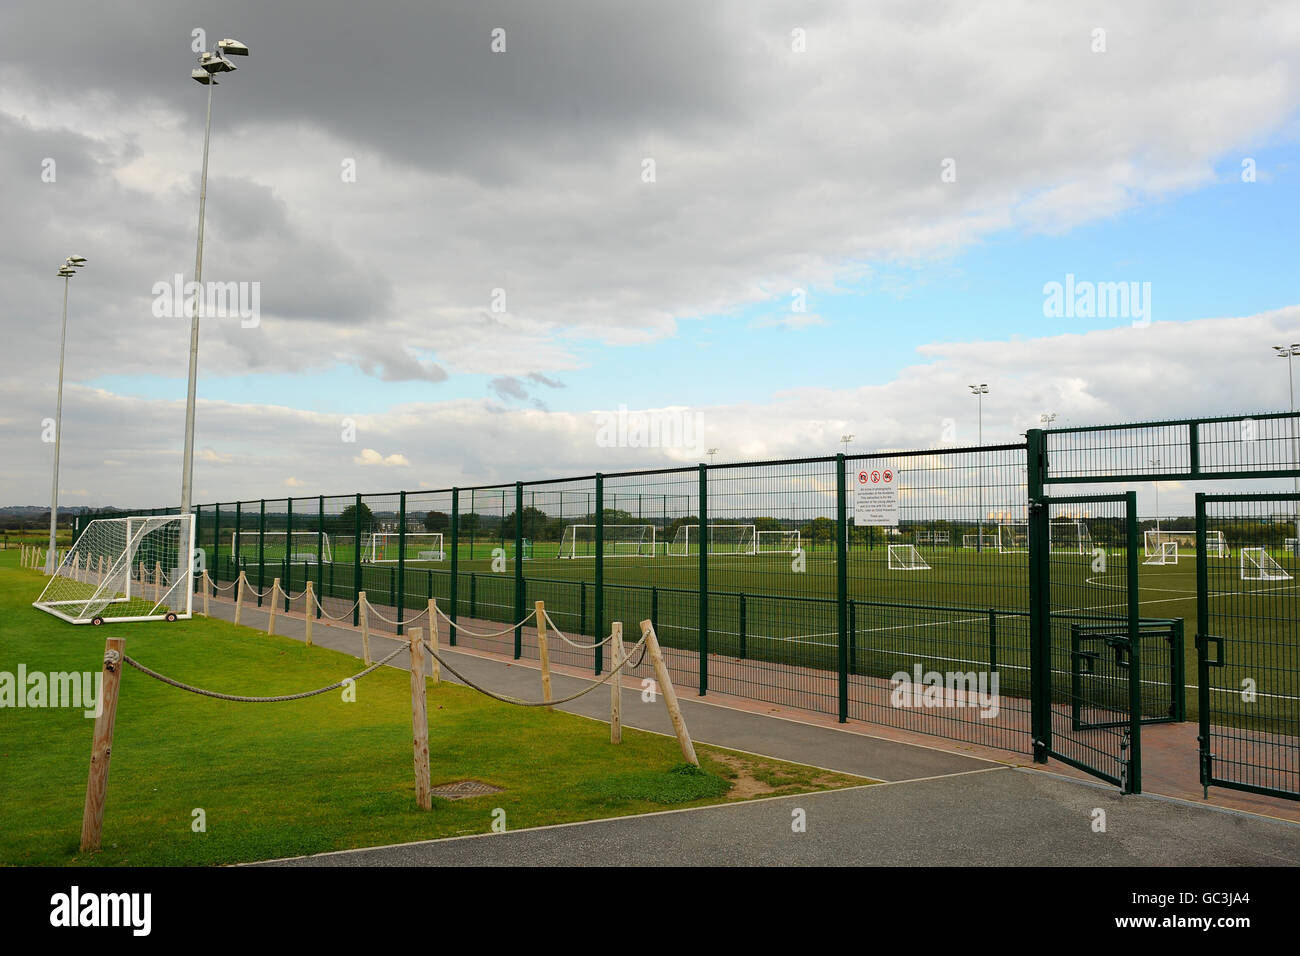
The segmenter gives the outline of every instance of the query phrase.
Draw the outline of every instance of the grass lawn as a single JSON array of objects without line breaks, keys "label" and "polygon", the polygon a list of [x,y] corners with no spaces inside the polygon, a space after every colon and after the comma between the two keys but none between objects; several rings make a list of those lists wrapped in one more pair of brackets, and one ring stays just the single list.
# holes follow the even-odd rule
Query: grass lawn
[{"label": "grass lawn", "polygon": [[[568,714],[510,707],[449,683],[428,690],[430,760],[434,785],[471,778],[505,788],[503,793],[453,802],[436,799],[431,813],[415,807],[411,742],[408,672],[384,667],[357,684],[355,703],[344,702],[339,691],[302,701],[268,704],[230,703],[183,693],[127,667],[123,672],[101,853],[77,853],[93,723],[80,708],[0,708],[0,865],[195,865],[218,864],[490,831],[494,809],[501,808],[511,829],[856,785],[869,780],[698,745],[703,774],[684,773],[675,739],[627,729],[621,747],[608,744],[608,725]],[[124,636],[127,654],[172,677],[211,689],[249,695],[291,693],[329,684],[361,669],[354,657],[214,620],[77,627],[29,607],[45,579],[17,567],[17,552],[0,552],[0,672],[99,672],[106,636]],[[192,832],[195,809],[206,814],[206,832]]]}]

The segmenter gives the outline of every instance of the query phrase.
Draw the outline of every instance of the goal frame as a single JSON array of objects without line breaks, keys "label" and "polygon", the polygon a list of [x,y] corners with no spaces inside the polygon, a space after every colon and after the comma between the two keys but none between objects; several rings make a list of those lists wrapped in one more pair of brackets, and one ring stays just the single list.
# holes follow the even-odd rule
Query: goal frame
[{"label": "goal frame", "polygon": [[1178,544],[1174,541],[1161,542],[1160,551],[1147,555],[1143,561],[1144,565],[1155,565],[1159,566],[1170,565],[1177,565],[1179,557]]},{"label": "goal frame", "polygon": [[[411,532],[370,532],[363,555],[369,554],[368,563],[374,564],[389,563],[398,563],[401,559],[401,550],[405,547],[406,552],[405,561],[442,561],[446,559],[444,532]],[[411,538],[437,538],[437,549],[424,549],[416,548],[412,557]],[[380,553],[387,553],[388,539],[396,539],[399,556],[390,558],[375,556]],[[439,557],[427,558],[419,556],[425,552],[436,553]],[[381,538],[384,547],[380,550]]]},{"label": "goal frame", "polygon": [[[800,530],[772,530],[756,531],[755,546],[757,554],[793,554],[797,551],[802,551]],[[763,535],[774,536],[784,536],[788,539],[793,535],[793,547],[764,550],[763,545]]]},{"label": "goal frame", "polygon": [[[905,571],[920,570],[930,570],[931,568],[921,555],[916,545],[910,543],[906,544],[888,544],[888,564],[889,570],[901,570]],[[896,560],[896,555],[907,554],[913,561],[905,563],[902,559]]]},{"label": "goal frame", "polygon": [[[266,540],[270,538],[282,539],[287,535],[292,536],[282,548],[283,556],[272,560],[276,564],[287,562],[292,564],[315,563],[333,563],[332,548],[329,533],[305,530],[290,532],[280,529],[262,531],[245,529],[231,531],[230,553],[238,564],[243,564],[248,557],[240,552],[239,543],[241,537],[254,542],[261,536],[264,550]],[[291,549],[292,540],[300,536],[310,541],[312,547],[302,550]],[[316,541],[320,540],[321,556],[316,554]],[[304,560],[295,560],[294,555],[301,555]]]},{"label": "goal frame", "polygon": [[[632,528],[643,529],[642,537],[637,541],[637,550],[633,553],[620,553],[616,550],[608,549],[611,543],[606,533],[603,555],[604,559],[617,558],[655,557],[657,550],[656,525],[639,523],[637,524],[603,524],[603,530],[607,532],[611,529]],[[562,535],[556,558],[569,560],[594,559],[596,555],[594,548],[590,554],[577,554],[577,529],[591,529],[594,537],[595,524],[574,524],[566,527]],[[649,533],[649,550],[646,554],[641,548],[646,542],[645,531]],[[572,544],[569,549],[570,553],[565,554],[565,543],[571,540]]]},{"label": "goal frame", "polygon": [[[1293,580],[1293,576],[1288,572],[1269,554],[1267,549],[1263,547],[1241,547],[1239,569],[1240,579],[1244,581],[1276,581]],[[1247,576],[1248,564],[1253,566],[1259,575]],[[1255,555],[1261,557],[1262,561],[1256,560]]]},{"label": "goal frame", "polygon": [[[1011,522],[997,525],[998,531],[998,551],[1003,554],[1014,553],[1028,553],[1029,548],[1028,533],[1028,522]],[[1014,529],[1017,528],[1024,528],[1024,547],[1008,547],[1004,533],[1004,529]]]},{"label": "goal frame", "polygon": [[[710,535],[709,556],[750,556],[759,554],[757,548],[757,532],[754,524],[722,523],[715,524],[710,521],[707,526]],[[713,545],[714,532],[720,529],[747,529],[749,533],[749,548],[745,550],[714,550]],[[672,541],[665,543],[665,555],[671,557],[685,557],[691,555],[690,546],[691,529],[695,530],[695,536],[698,542],[700,524],[682,524],[678,529]],[[678,550],[678,540],[684,538],[685,550]]]},{"label": "goal frame", "polygon": [[[193,513],[186,515],[142,516],[92,519],[62,558],[37,599],[32,606],[74,625],[190,619],[193,615],[194,577],[196,546],[196,517]],[[182,566],[167,569],[178,573],[163,592],[156,582],[153,598],[144,597],[145,581],[131,578],[138,564],[138,553],[147,536],[172,523],[177,525],[176,555]],[[125,530],[124,548],[110,559],[106,574],[101,575],[88,558],[83,566],[81,557],[94,543],[95,536],[106,525],[120,523]],[[112,607],[130,606],[133,602],[149,607],[148,612],[137,614],[112,614]],[[79,589],[83,596],[70,598],[59,593]],[[93,586],[90,580],[92,573],[96,579]]]}]

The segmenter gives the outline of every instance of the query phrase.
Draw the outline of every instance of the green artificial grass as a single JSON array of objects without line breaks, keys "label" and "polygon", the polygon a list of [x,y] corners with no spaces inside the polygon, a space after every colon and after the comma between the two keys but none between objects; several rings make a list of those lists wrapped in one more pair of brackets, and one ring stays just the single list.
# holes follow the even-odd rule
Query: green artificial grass
[{"label": "green artificial grass", "polygon": [[[626,728],[622,746],[608,743],[608,725],[565,713],[505,705],[449,683],[428,689],[430,763],[434,785],[472,778],[504,788],[502,793],[456,801],[435,799],[432,812],[416,809],[411,741],[409,673],[384,667],[357,683],[355,702],[345,702],[340,691],[290,703],[231,703],[185,693],[126,667],[122,675],[101,852],[81,855],[78,846],[93,725],[80,708],[0,708],[0,865],[201,865],[229,863],[491,831],[494,810],[503,809],[508,830],[742,799],[734,784],[742,773],[749,779],[745,795],[802,792],[868,783],[860,778],[704,746],[697,748],[703,769],[683,768],[676,740]],[[45,578],[17,567],[17,552],[0,552],[0,672],[99,672],[107,636],[124,636],[126,653],[167,676],[208,689],[251,696],[293,693],[332,683],[363,668],[354,657],[212,619],[89,627],[69,625],[30,606]],[[193,829],[198,810],[205,817],[206,833]]]}]

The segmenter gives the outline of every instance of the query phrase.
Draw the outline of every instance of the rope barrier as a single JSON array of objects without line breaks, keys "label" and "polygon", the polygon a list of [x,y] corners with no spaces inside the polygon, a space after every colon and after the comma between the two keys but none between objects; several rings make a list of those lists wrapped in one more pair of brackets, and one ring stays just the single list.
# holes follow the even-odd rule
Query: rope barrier
[{"label": "rope barrier", "polygon": [[313,594],[313,598],[314,602],[321,612],[324,617],[331,620],[342,620],[353,613],[359,603],[359,599],[352,604],[346,611],[339,615],[333,615],[326,611],[321,603],[318,595]]},{"label": "rope barrier", "polygon": [[[530,701],[496,693],[477,684],[460,673],[426,642],[422,641],[426,650],[451,674],[469,687],[487,696],[504,703],[527,707],[550,707],[577,699],[606,684],[626,666],[631,658],[631,654],[626,655],[617,667],[609,671],[602,679],[587,686],[584,690],[566,697],[552,700]],[[646,639],[644,635],[635,647],[645,645]]]},{"label": "rope barrier", "polygon": [[367,599],[367,606],[369,611],[377,618],[383,622],[398,626],[410,625],[417,621],[428,612],[428,606],[423,610],[414,616],[401,621],[392,620],[382,615]]},{"label": "rope barrier", "polygon": [[535,616],[535,610],[526,615],[518,624],[512,624],[500,631],[491,633],[474,631],[463,627],[456,622],[451,620],[439,606],[437,612],[440,617],[460,633],[475,637],[488,638],[499,637],[512,632],[517,627],[521,627]]},{"label": "rope barrier", "polygon": [[148,676],[179,689],[202,696],[236,702],[259,703],[284,702],[312,697],[340,688],[349,680],[354,682],[366,676],[378,668],[386,664],[404,650],[406,646],[399,646],[393,653],[353,676],[325,687],[297,694],[266,697],[256,697],[226,694],[195,687],[165,676],[139,663],[129,656],[123,655],[123,661]]},{"label": "rope barrier", "polygon": [[554,631],[560,638],[571,646],[577,649],[594,649],[603,646],[611,640],[613,636],[612,634],[601,641],[590,644],[579,644],[567,637],[555,624],[548,611],[544,608],[543,610],[546,620]]}]

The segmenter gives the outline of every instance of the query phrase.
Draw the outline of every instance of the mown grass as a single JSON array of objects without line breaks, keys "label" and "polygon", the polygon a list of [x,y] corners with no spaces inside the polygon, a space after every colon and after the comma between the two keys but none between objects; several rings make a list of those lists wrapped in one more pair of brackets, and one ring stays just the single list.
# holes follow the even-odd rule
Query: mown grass
[{"label": "mown grass", "polygon": [[[503,705],[456,685],[428,687],[430,759],[434,784],[474,778],[505,788],[503,793],[458,801],[436,800],[432,813],[416,809],[411,744],[409,677],[405,670],[383,668],[358,683],[352,704],[337,691],[302,701],[268,704],[231,703],[184,693],[128,668],[123,671],[101,852],[80,855],[78,845],[93,722],[75,708],[0,708],[0,864],[181,865],[221,864],[489,831],[498,807],[510,829],[733,801],[738,759],[752,780],[770,780],[768,793],[783,794],[862,784],[866,780],[775,760],[698,747],[703,770],[683,769],[675,739],[628,729],[621,746],[609,745],[607,725],[572,715]],[[0,672],[99,671],[106,636],[125,636],[127,653],[160,672],[211,689],[248,695],[291,693],[332,683],[361,669],[350,656],[211,619],[77,628],[29,607],[44,578],[16,567],[16,554],[0,553]],[[204,811],[207,832],[193,832],[194,810]]]}]

